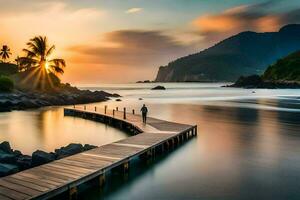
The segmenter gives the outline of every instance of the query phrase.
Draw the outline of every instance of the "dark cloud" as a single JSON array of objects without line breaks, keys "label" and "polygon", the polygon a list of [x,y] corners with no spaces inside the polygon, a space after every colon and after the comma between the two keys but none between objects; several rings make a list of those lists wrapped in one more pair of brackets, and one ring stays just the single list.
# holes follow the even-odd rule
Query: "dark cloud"
[{"label": "dark cloud", "polygon": [[[96,44],[92,46],[88,45],[79,45],[70,47],[69,50],[79,55],[78,60],[80,62],[84,62],[101,64],[120,65],[133,66],[131,67],[142,66],[155,66],[155,63],[164,63],[177,57],[185,54],[189,51],[189,47],[177,41],[173,38],[162,33],[163,32],[157,31],[131,30],[121,30],[107,33],[104,41]],[[103,45],[108,43],[110,45]]]},{"label": "dark cloud", "polygon": [[277,5],[280,6],[284,1],[276,0],[271,0],[262,3],[249,5],[244,5],[236,7],[229,9],[217,14],[202,15],[192,22],[197,28],[197,34],[202,36],[210,43],[214,43],[225,38],[243,31],[253,31],[264,32],[277,31],[281,27],[287,24],[292,23],[300,23],[300,7],[293,10],[282,12],[274,12],[273,7]]}]

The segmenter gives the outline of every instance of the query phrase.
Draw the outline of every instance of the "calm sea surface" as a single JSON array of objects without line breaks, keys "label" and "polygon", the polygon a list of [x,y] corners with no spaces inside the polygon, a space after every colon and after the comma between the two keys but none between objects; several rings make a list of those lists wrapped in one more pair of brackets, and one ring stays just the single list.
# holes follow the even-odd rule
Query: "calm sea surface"
[{"label": "calm sea surface", "polygon": [[[150,109],[149,115],[158,118],[185,123],[198,125],[198,137],[193,139],[166,155],[161,157],[149,164],[133,166],[126,180],[115,180],[103,191],[94,188],[86,190],[82,195],[82,199],[158,199],[275,199],[300,199],[300,90],[278,90],[221,88],[219,84],[187,83],[182,84],[172,83],[163,85],[168,89],[164,91],[153,91],[149,89],[156,84],[140,84],[104,85],[87,88],[95,90],[104,89],[111,92],[119,93],[123,96],[121,102],[111,101],[103,103],[89,104],[88,108],[107,105],[111,108],[125,106],[129,109],[139,109],[144,102]],[[16,111],[8,113],[0,113],[0,140],[8,140],[14,148],[29,154],[38,148],[49,151],[72,142],[87,143],[97,145],[101,145],[127,137],[127,134],[105,125],[81,119],[70,117],[64,117],[62,107],[54,107],[28,111]]]}]

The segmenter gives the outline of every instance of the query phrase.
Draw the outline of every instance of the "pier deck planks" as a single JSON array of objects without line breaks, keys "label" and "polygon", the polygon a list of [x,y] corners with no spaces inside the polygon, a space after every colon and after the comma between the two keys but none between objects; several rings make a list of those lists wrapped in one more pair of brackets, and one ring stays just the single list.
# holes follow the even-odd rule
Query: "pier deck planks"
[{"label": "pier deck planks", "polygon": [[[105,117],[127,123],[132,125],[142,133],[131,137],[84,152],[29,169],[15,174],[0,178],[0,199],[7,200],[42,199],[47,199],[68,190],[73,187],[92,179],[102,174],[108,170],[127,162],[134,157],[142,154],[156,146],[191,130],[196,131],[196,126],[189,125],[171,122],[153,118],[148,118],[148,122],[146,125],[142,123],[140,115],[126,114],[126,119],[123,119],[124,113],[120,111],[115,111],[114,117],[111,110],[104,114],[104,110],[99,110],[96,112],[79,109],[65,109],[70,112],[76,112],[76,114],[83,114],[85,118],[92,119],[96,116]],[[86,117],[86,115],[93,115],[93,117]]]}]

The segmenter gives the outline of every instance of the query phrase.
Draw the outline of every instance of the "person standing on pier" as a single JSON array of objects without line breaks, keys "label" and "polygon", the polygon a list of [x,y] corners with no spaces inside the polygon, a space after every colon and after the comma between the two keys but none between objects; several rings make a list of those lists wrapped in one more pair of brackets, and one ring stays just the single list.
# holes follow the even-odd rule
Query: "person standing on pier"
[{"label": "person standing on pier", "polygon": [[144,123],[146,124],[147,117],[148,109],[145,105],[144,103],[141,109],[143,122]]}]

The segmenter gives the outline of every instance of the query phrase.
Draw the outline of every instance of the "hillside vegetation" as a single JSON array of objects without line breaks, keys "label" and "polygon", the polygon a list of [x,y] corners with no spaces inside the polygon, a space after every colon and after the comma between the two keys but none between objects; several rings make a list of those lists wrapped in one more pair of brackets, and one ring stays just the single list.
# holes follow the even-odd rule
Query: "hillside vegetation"
[{"label": "hillside vegetation", "polygon": [[269,66],[265,72],[262,77],[264,80],[275,81],[300,81],[300,51],[298,51],[282,59],[280,59],[273,65]]}]

